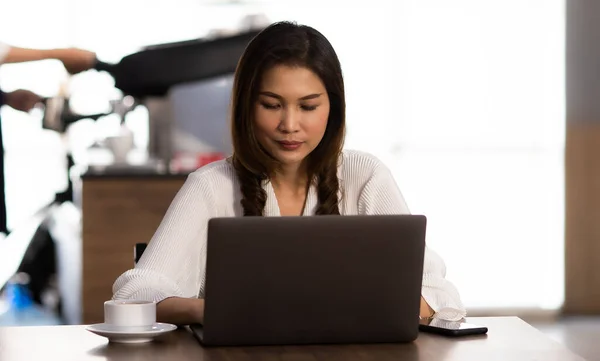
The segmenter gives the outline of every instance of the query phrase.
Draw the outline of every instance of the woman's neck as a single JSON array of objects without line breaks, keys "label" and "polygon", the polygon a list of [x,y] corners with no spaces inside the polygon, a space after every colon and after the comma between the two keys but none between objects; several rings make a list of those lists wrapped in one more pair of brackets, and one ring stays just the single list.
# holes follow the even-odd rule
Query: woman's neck
[{"label": "woman's neck", "polygon": [[298,216],[303,214],[305,209],[308,187],[308,179],[306,170],[302,167],[297,167],[288,166],[281,167],[271,176],[271,182],[279,207],[280,214],[283,216]]},{"label": "woman's neck", "polygon": [[286,193],[299,194],[304,194],[306,191],[308,183],[308,176],[305,165],[290,165],[289,166],[281,167],[274,172],[270,180],[275,190],[282,191]]}]

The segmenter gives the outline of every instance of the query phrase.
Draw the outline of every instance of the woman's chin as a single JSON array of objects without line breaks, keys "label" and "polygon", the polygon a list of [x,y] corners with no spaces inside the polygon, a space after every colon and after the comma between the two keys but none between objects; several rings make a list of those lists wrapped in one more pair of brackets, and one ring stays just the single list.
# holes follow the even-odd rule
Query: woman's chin
[{"label": "woman's chin", "polygon": [[297,165],[303,162],[307,156],[306,152],[299,149],[294,151],[281,151],[279,150],[273,153],[274,156],[280,164],[287,166]]}]

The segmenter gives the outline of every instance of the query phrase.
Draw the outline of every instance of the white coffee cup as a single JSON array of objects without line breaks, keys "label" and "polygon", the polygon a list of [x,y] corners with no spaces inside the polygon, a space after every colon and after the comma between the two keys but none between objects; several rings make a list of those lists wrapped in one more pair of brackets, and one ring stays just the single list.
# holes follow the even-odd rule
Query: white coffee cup
[{"label": "white coffee cup", "polygon": [[104,302],[104,323],[113,327],[125,330],[137,331],[149,329],[156,323],[156,303],[154,302],[141,300],[112,300]]}]

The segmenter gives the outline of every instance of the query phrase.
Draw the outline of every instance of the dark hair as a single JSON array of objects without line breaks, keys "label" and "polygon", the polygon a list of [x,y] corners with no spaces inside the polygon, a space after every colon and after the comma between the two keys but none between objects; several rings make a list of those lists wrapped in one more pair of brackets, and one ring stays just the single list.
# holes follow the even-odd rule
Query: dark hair
[{"label": "dark hair", "polygon": [[262,183],[270,175],[277,165],[277,161],[259,144],[254,132],[254,108],[263,74],[275,65],[285,65],[306,67],[318,75],[325,86],[330,102],[330,111],[324,137],[315,149],[308,156],[307,161],[309,181],[317,181],[318,207],[316,211],[317,215],[334,214],[339,215],[338,199],[339,183],[337,175],[338,163],[342,150],[345,134],[345,99],[342,72],[338,58],[331,44],[321,33],[311,27],[288,22],[278,22],[269,26],[262,31],[249,43],[237,66],[232,95],[231,111],[233,154],[231,159],[241,185],[242,198],[241,203],[245,216],[262,216],[266,201],[266,194],[262,187]]}]

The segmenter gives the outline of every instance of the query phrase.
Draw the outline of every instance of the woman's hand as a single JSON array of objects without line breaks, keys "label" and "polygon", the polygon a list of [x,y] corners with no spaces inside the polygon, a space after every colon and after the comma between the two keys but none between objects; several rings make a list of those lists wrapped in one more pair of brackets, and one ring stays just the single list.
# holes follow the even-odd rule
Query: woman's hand
[{"label": "woman's hand", "polygon": [[162,301],[157,304],[157,321],[160,322],[169,323],[177,325],[202,324],[204,317],[204,299],[171,297]]},{"label": "woman's hand", "polygon": [[423,318],[428,318],[432,317],[435,313],[434,311],[428,304],[423,297],[421,297],[420,310],[420,317]]}]

